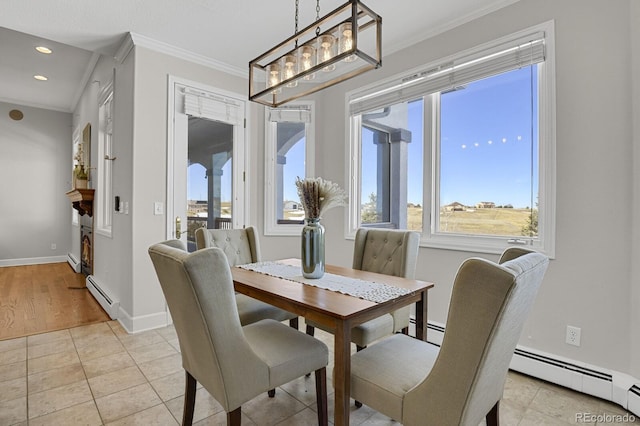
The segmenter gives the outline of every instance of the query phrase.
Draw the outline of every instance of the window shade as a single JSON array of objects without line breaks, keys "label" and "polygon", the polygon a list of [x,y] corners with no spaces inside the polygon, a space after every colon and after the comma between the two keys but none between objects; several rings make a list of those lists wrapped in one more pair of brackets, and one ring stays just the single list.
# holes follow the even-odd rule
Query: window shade
[{"label": "window shade", "polygon": [[268,121],[273,122],[298,122],[311,123],[311,107],[301,105],[297,106],[276,108],[268,108]]},{"label": "window shade", "polygon": [[351,115],[357,115],[401,102],[412,100],[426,95],[451,89],[487,77],[545,61],[545,41],[543,32],[536,32],[475,53],[462,56],[458,58],[401,76],[386,83],[365,92],[361,92],[351,95],[349,103],[349,111]]},{"label": "window shade", "polygon": [[185,89],[184,108],[185,114],[197,117],[210,119],[236,125],[242,125],[244,118],[243,103],[235,99],[225,97],[187,88]]}]

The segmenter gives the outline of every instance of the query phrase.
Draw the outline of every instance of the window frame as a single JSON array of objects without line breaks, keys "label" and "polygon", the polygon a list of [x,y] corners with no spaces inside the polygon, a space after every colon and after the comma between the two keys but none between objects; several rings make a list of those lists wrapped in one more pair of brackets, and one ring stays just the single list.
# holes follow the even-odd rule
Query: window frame
[{"label": "window frame", "polygon": [[[112,231],[114,211],[113,190],[113,163],[114,159],[113,150],[113,135],[114,105],[114,82],[112,78],[101,90],[98,97],[98,157],[99,161],[97,185],[96,228],[96,233],[107,237],[112,237]],[[110,120],[105,120],[105,112],[108,107]]]},{"label": "window frame", "polygon": [[[538,236],[534,239],[481,235],[435,233],[435,226],[439,211],[438,169],[439,149],[439,122],[437,102],[441,91],[421,94],[424,101],[424,134],[423,209],[423,229],[420,242],[422,247],[496,254],[511,246],[520,245],[537,250],[552,258],[555,256],[556,167],[555,158],[555,72],[554,21],[544,23],[418,67],[365,87],[347,93],[345,98],[346,124],[349,142],[346,153],[348,157],[347,176],[351,176],[349,186],[349,206],[345,223],[345,238],[353,239],[360,224],[361,176],[361,112],[351,114],[350,107],[352,100],[370,97],[377,93],[393,96],[392,91],[405,76],[418,75],[425,70],[439,69],[462,58],[472,57],[518,40],[527,35],[538,32],[544,33],[545,47],[545,60],[539,64],[538,81],[538,174],[538,209],[539,219]],[[384,104],[391,106],[403,101],[397,100]]]},{"label": "window frame", "polygon": [[[264,229],[265,235],[274,236],[299,236],[302,230],[303,224],[284,224],[278,223],[276,203],[277,197],[277,121],[270,121],[270,108],[265,106],[265,170],[264,189],[265,199]],[[315,167],[315,101],[298,101],[276,109],[287,110],[305,109],[309,110],[310,120],[305,126],[305,177],[314,177]]]}]

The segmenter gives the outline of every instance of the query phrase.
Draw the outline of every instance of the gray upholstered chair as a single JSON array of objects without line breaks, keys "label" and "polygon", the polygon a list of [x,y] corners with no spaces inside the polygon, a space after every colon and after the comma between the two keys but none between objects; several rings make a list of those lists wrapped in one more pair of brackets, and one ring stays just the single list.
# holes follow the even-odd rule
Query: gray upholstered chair
[{"label": "gray upholstered chair", "polygon": [[242,327],[239,320],[230,269],[224,253],[218,247],[187,253],[182,243],[175,240],[150,246],[149,252],[172,316],[178,337],[186,379],[183,425],[192,424],[197,381],[223,406],[227,414],[227,424],[232,425],[241,425],[241,405],[263,392],[289,382],[310,372],[315,371],[318,423],[327,426],[326,366],[328,362],[328,348],[321,342],[299,331],[273,320],[267,319]]},{"label": "gray upholstered chair", "polygon": [[[361,228],[356,232],[352,267],[354,269],[414,279],[419,243],[419,236],[416,232],[402,230]],[[358,350],[363,349],[372,342],[390,334],[402,331],[404,335],[408,333],[410,306],[398,310],[366,322],[352,329],[352,342],[356,344]],[[315,327],[325,328],[315,322],[307,321],[307,334],[313,335]]]},{"label": "gray upholstered chair", "polygon": [[440,349],[428,343],[402,335],[394,335],[353,355],[351,361],[351,396],[407,426],[477,426],[486,416],[487,426],[494,426],[499,424],[499,406],[510,362],[526,319],[549,262],[546,256],[520,248],[505,250],[498,264],[479,258],[467,259],[460,267],[454,282],[444,338]]},{"label": "gray upholstered chair", "polygon": [[[219,247],[225,254],[230,266],[257,262],[261,261],[260,247],[257,232],[252,226],[242,229],[213,229],[199,228],[195,232],[197,250],[212,247]],[[298,319],[297,315],[241,294],[236,294],[236,301],[241,324],[246,325],[264,319],[273,319],[279,321],[289,320],[291,327],[298,328]]]}]

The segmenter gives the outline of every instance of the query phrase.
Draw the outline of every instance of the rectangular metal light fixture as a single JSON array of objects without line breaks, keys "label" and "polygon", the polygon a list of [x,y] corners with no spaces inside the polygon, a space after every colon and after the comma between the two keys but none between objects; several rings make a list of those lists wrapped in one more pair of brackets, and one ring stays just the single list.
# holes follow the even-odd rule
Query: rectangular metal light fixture
[{"label": "rectangular metal light fixture", "polygon": [[276,107],[290,101],[310,94],[381,66],[381,17],[357,0],[349,1],[281,43],[253,60],[249,64],[249,99],[267,106]]}]

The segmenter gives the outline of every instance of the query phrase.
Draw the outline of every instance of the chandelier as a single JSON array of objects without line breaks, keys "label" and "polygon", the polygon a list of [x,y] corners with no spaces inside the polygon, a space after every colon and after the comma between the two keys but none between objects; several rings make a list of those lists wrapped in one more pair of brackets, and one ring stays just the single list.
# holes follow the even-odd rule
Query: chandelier
[{"label": "chandelier", "polygon": [[249,99],[267,106],[276,107],[290,101],[331,86],[381,66],[381,17],[357,0],[350,0],[321,19],[319,15],[319,0],[316,7],[316,21],[298,32],[298,0],[296,0],[295,31],[294,35],[258,57],[249,63]]}]

